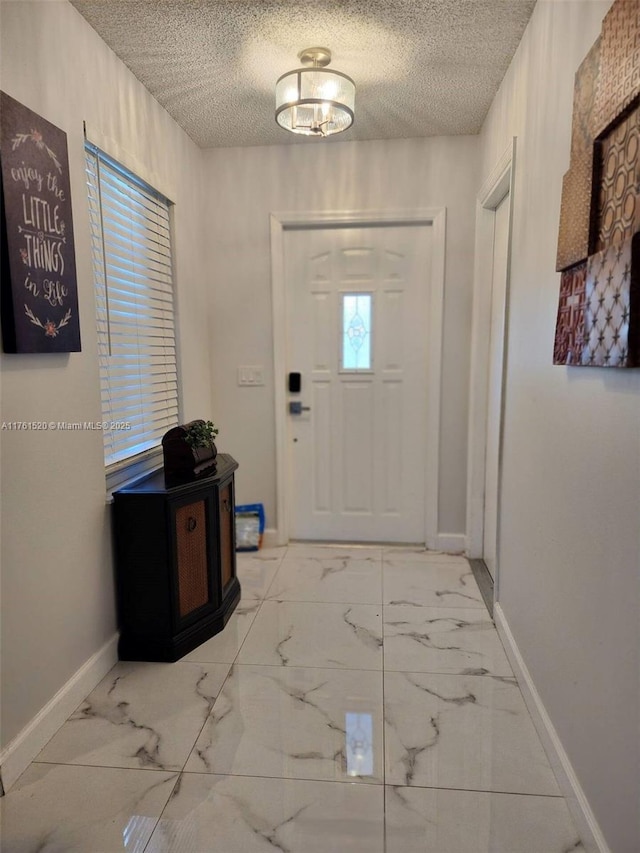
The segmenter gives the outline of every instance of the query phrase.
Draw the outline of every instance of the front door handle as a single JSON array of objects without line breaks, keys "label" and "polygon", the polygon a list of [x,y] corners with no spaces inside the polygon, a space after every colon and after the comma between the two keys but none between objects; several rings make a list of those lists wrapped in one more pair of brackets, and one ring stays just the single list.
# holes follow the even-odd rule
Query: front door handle
[{"label": "front door handle", "polygon": [[289,401],[289,413],[293,415],[299,415],[306,411],[310,411],[310,406],[303,406],[300,401]]}]

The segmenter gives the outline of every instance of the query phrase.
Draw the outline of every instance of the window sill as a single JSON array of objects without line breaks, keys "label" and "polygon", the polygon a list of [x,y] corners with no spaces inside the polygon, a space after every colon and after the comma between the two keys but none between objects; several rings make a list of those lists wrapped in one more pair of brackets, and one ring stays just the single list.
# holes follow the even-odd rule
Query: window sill
[{"label": "window sill", "polygon": [[163,452],[160,446],[146,451],[131,458],[114,464],[106,468],[106,502],[111,504],[113,492],[137,480],[162,468],[163,464]]}]

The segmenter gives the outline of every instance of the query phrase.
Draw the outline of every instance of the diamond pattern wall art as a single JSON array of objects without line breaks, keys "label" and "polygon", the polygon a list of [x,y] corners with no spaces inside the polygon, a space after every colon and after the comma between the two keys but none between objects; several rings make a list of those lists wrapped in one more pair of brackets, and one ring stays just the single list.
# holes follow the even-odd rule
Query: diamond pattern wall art
[{"label": "diamond pattern wall art", "polygon": [[640,108],[640,0],[615,0],[603,21],[602,32],[578,69],[575,79],[570,168],[563,181],[557,260],[561,278],[553,360],[554,364],[606,367],[640,367]]}]

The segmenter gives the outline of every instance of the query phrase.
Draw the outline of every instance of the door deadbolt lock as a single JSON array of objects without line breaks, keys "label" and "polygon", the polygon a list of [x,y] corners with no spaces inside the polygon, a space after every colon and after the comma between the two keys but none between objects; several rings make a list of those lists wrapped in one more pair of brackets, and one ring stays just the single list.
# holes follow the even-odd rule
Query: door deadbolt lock
[{"label": "door deadbolt lock", "polygon": [[299,415],[306,411],[310,411],[310,406],[303,406],[300,401],[289,401],[289,413],[293,415]]}]

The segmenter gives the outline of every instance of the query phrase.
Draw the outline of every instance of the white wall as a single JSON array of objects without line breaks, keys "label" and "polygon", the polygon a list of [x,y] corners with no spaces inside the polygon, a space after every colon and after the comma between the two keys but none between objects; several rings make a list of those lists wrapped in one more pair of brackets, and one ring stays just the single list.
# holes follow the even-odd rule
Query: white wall
[{"label": "white wall", "polygon": [[[274,382],[285,383],[285,376],[273,376],[273,357],[269,227],[269,213],[291,211],[391,210],[447,206],[447,235],[443,358],[442,435],[440,459],[439,533],[465,533],[467,415],[474,216],[474,199],[478,180],[476,136],[365,142],[321,142],[310,140],[298,145],[210,150],[205,156],[206,183],[210,190],[207,219],[211,277],[211,333],[215,342],[212,365],[215,419],[221,427],[218,445],[233,454],[241,464],[237,476],[238,502],[264,502],[268,527],[276,527]],[[236,368],[243,364],[264,364],[266,384],[263,388],[237,387]]]},{"label": "white wall", "polygon": [[[1,418],[5,421],[101,421],[83,144],[83,120],[142,164],[166,187],[174,188],[176,267],[185,418],[211,415],[207,281],[203,257],[201,153],[66,0],[42,2],[2,2],[1,89],[67,132],[70,166],[82,343],[82,353],[64,355],[1,355]],[[5,432],[0,432],[2,464],[2,744],[6,746],[70,678],[116,631],[108,508],[105,499],[102,435],[97,432]]]},{"label": "white wall", "polygon": [[539,0],[530,25],[494,102],[482,132],[482,178],[488,174],[513,135],[518,136],[506,394],[500,558],[500,601],[516,642],[613,853],[634,853],[640,849],[639,807],[640,801],[639,673],[640,659],[640,372],[551,366],[559,281],[555,266],[562,175],[568,169],[574,73],[598,34],[609,3],[595,0]]}]

